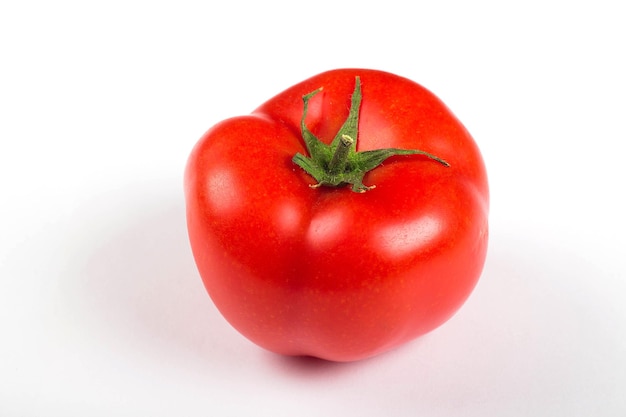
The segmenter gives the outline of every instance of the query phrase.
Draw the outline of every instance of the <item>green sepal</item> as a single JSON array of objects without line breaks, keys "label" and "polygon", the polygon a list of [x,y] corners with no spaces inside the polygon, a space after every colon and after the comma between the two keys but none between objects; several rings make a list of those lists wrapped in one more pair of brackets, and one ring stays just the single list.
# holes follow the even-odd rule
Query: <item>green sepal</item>
[{"label": "green sepal", "polygon": [[308,157],[298,153],[293,157],[293,162],[312,176],[318,182],[311,187],[327,186],[337,187],[348,184],[352,184],[352,190],[356,192],[364,192],[376,187],[364,185],[362,181],[365,174],[378,166],[388,158],[398,155],[407,155],[420,154],[436,161],[447,167],[449,164],[444,160],[425,151],[390,148],[359,152],[356,151],[360,107],[362,98],[360,77],[356,76],[355,87],[351,100],[349,115],[329,146],[319,140],[307,127],[305,121],[308,110],[309,101],[323,89],[321,88],[303,96],[304,107],[301,122],[301,130],[305,145],[310,156]]}]

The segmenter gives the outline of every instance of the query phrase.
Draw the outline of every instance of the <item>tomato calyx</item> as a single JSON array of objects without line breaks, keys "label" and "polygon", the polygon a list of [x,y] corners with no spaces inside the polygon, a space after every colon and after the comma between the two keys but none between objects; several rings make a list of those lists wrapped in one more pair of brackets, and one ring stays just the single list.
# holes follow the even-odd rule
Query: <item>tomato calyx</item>
[{"label": "tomato calyx", "polygon": [[375,185],[367,186],[363,184],[363,178],[366,173],[377,167],[390,157],[398,155],[423,155],[449,168],[449,163],[442,159],[425,151],[412,149],[388,148],[357,152],[356,147],[360,108],[362,97],[360,77],[356,76],[355,87],[352,95],[349,115],[329,146],[319,140],[307,127],[305,123],[309,101],[324,88],[323,87],[303,96],[304,107],[301,122],[301,132],[310,158],[298,153],[293,157],[292,161],[303,169],[317,181],[311,188],[323,186],[337,187],[350,184],[353,192],[363,193],[376,187]]}]

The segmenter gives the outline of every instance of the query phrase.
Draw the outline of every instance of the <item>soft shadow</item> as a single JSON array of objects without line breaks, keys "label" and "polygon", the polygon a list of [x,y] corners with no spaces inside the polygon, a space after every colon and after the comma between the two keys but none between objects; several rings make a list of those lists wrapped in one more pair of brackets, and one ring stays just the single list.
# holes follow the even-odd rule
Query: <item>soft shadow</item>
[{"label": "soft shadow", "polygon": [[422,337],[407,343],[389,351],[372,357],[355,361],[345,362],[339,362],[331,361],[310,356],[285,356],[268,353],[268,363],[280,374],[288,378],[311,380],[321,379],[327,381],[330,379],[335,378],[352,375],[356,372],[367,372],[368,369],[376,369],[397,360],[404,355],[418,352],[424,339],[429,336],[426,335]]},{"label": "soft shadow", "polygon": [[79,322],[96,338],[102,338],[112,345],[137,351],[149,347],[146,351],[157,356],[171,355],[171,351],[182,351],[215,363],[227,362],[242,341],[215,309],[202,284],[194,263],[187,237],[185,218],[184,199],[181,184],[174,180],[157,184],[138,184],[134,187],[108,191],[94,197],[77,216],[76,227],[71,239],[72,254],[70,279],[65,283],[70,313],[81,318]]},{"label": "soft shadow", "polygon": [[[220,316],[203,287],[192,258],[186,231],[183,194],[179,181],[154,184],[138,184],[93,195],[76,216],[74,229],[69,231],[67,275],[63,290],[67,297],[65,311],[82,332],[111,348],[142,356],[148,355],[150,361],[185,361],[187,367],[203,373],[217,369],[239,383],[249,377],[249,373],[270,371],[291,381],[308,381],[323,384],[335,378],[342,386],[347,382],[364,385],[361,390],[375,403],[375,387],[368,382],[385,375],[398,396],[398,406],[413,409],[416,405],[471,404],[492,398],[515,403],[520,398],[538,396],[545,387],[561,386],[554,395],[580,396],[591,382],[599,386],[603,371],[617,358],[611,326],[610,304],[601,302],[611,294],[596,293],[598,285],[590,285],[591,280],[607,278],[596,267],[581,260],[578,253],[510,235],[494,235],[485,271],[475,292],[457,315],[433,334],[372,359],[348,363],[336,363],[308,357],[287,357],[266,353],[243,338]],[[463,384],[459,375],[473,375],[473,384]],[[604,356],[595,355],[595,345],[605,347]]]},{"label": "soft shadow", "polygon": [[319,375],[325,375],[343,372],[355,364],[353,362],[345,363],[331,361],[309,356],[290,356],[272,355],[269,359],[275,366],[283,372],[296,376],[305,376],[307,377]]}]

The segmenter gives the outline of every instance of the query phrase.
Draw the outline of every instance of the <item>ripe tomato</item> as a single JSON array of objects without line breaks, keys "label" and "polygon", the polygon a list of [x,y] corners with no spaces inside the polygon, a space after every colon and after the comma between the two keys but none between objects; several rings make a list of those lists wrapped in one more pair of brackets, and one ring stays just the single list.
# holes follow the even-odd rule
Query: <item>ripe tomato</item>
[{"label": "ripe tomato", "polygon": [[488,187],[485,166],[475,141],[448,108],[428,90],[405,78],[376,70],[344,69],[322,73],[293,86],[265,103],[250,115],[228,119],[211,128],[195,146],[188,161],[185,176],[188,230],[195,261],[208,293],[224,317],[247,338],[266,349],[285,355],[308,355],[335,361],[352,361],[379,354],[440,326],[460,308],[475,286],[485,261],[488,236]]}]

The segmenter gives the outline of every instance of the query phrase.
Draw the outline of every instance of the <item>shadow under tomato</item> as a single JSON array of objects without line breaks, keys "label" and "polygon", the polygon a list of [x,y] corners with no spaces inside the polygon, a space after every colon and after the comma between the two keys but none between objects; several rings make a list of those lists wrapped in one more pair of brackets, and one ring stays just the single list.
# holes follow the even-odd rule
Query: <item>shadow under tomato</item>
[{"label": "shadow under tomato", "polygon": [[326,360],[311,356],[286,356],[268,353],[268,362],[278,373],[285,377],[298,379],[313,380],[320,378],[324,380],[335,377],[348,376],[356,372],[363,372],[369,369],[375,369],[379,367],[384,367],[386,363],[392,362],[412,351],[419,351],[421,343],[429,335],[426,335],[389,351],[372,357],[350,362],[339,362]]},{"label": "shadow under tomato", "polygon": [[[69,259],[69,275],[65,284],[68,311],[82,330],[112,348],[147,358],[153,363],[174,362],[194,372],[210,375],[228,375],[233,384],[243,383],[256,373],[264,376],[269,372],[289,383],[299,381],[306,388],[336,380],[338,386],[357,383],[374,404],[376,385],[367,381],[369,377],[376,379],[383,375],[407,404],[403,408],[454,403],[462,406],[494,397],[515,403],[517,395],[528,398],[538,397],[546,386],[561,386],[554,395],[581,395],[587,387],[600,386],[601,370],[618,359],[613,344],[616,338],[609,304],[597,299],[611,295],[591,291],[590,279],[602,279],[602,271],[578,258],[577,254],[548,245],[538,246],[534,239],[520,239],[515,235],[494,234],[484,274],[475,291],[456,316],[432,333],[390,352],[364,361],[337,363],[309,357],[284,357],[264,351],[239,335],[221,316],[206,293],[194,264],[186,233],[184,199],[178,181],[147,187],[143,184],[96,194],[77,216],[69,239],[76,250]],[[458,375],[473,375],[473,384],[464,384]],[[604,356],[594,355],[596,345],[605,350]]]}]

